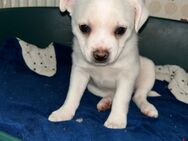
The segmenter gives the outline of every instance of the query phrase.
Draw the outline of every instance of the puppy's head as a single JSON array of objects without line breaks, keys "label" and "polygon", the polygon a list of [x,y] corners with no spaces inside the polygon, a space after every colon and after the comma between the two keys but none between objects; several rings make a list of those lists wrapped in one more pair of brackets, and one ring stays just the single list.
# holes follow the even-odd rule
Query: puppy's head
[{"label": "puppy's head", "polygon": [[148,12],[144,5],[143,0],[60,0],[60,8],[63,13],[66,9],[72,17],[72,25],[73,33],[78,41],[80,47],[83,55],[88,62],[95,64],[104,65],[112,63],[116,60],[122,51],[125,46],[127,41],[129,40],[133,33],[138,31],[144,23],[148,16]]}]

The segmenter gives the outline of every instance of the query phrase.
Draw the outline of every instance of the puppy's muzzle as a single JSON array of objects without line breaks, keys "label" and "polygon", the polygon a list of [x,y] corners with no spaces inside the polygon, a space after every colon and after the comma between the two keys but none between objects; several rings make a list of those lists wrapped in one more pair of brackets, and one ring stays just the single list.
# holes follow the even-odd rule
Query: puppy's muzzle
[{"label": "puppy's muzzle", "polygon": [[95,49],[97,50],[93,51],[93,56],[95,63],[106,63],[108,61],[110,53],[109,52],[107,49]]}]

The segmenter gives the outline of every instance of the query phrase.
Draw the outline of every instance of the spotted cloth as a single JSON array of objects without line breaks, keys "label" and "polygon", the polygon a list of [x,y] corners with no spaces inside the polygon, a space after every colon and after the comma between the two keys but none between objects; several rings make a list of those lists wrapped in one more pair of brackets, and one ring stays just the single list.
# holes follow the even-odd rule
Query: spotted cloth
[{"label": "spotted cloth", "polygon": [[169,83],[168,86],[168,87],[173,95],[179,100],[183,102],[188,104],[188,75],[184,69],[178,66],[174,65],[166,65],[162,66],[156,66],[156,79],[164,81],[167,81]]},{"label": "spotted cloth", "polygon": [[28,67],[28,68],[37,73],[41,75],[47,76],[49,77],[53,76],[56,72],[56,56],[53,44],[51,44],[47,47],[43,49],[40,48],[32,44],[30,44],[18,38],[17,38],[19,42],[20,46],[22,50],[22,52],[23,58],[25,62]]}]

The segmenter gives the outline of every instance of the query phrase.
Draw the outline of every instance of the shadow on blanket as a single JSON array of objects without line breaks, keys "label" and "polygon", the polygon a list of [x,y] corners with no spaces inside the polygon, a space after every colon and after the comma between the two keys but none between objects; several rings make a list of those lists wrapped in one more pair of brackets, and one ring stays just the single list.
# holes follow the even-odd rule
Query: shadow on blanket
[{"label": "shadow on blanket", "polygon": [[164,141],[168,140],[175,141],[180,141],[188,139],[188,105],[180,102],[175,99],[167,88],[167,83],[163,81],[156,81],[155,85],[153,89],[160,93],[161,97],[148,98],[157,108],[160,116],[159,119],[152,119],[145,116],[138,110],[134,103],[131,102],[130,109],[128,116],[128,128],[121,130],[112,130],[104,128],[103,124],[109,114],[109,110],[103,113],[99,113],[96,108],[96,105],[100,98],[96,97],[86,90],[85,94],[74,119],[70,121],[57,123],[52,123],[47,120],[49,114],[60,106],[63,102],[66,96],[69,83],[69,79],[71,64],[71,49],[67,47],[58,44],[54,44],[57,58],[57,73],[51,78],[38,75],[31,71],[29,69],[25,64],[21,53],[21,49],[16,39],[8,39],[0,48],[0,130],[15,136],[25,141],[91,141],[120,141],[124,140],[129,141],[147,140],[148,141]]}]

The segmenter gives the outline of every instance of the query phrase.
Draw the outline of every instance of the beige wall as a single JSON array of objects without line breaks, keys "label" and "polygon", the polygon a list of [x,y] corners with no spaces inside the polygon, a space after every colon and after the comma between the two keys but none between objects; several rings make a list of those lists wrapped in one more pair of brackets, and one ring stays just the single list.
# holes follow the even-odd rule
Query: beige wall
[{"label": "beige wall", "polygon": [[171,19],[188,21],[188,0],[145,0],[146,2],[146,4],[150,12],[150,15],[158,17],[168,18]]},{"label": "beige wall", "polygon": [[[145,0],[146,2],[146,4],[150,12],[150,15],[153,16],[165,18],[179,20],[188,20],[188,0]],[[19,7],[44,6],[58,6],[59,2],[59,0],[0,0],[0,8],[15,7]]]}]

